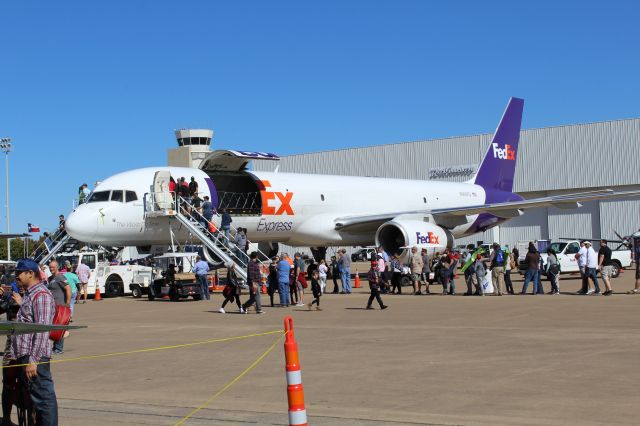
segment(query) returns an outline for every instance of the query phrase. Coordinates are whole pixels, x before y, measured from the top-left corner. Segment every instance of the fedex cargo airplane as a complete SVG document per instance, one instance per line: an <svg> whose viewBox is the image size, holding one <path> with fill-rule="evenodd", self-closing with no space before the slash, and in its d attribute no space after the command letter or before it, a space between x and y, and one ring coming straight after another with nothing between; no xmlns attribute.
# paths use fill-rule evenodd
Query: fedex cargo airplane
<svg viewBox="0 0 640 426"><path fill-rule="evenodd" d="M249 241L260 243L261 250L273 254L277 249L277 243L323 248L330 246L382 246L388 253L400 253L410 246L427 247L430 252L452 247L455 239L489 229L523 214L526 209L547 206L566 208L580 207L580 202L609 198L638 196L640 191L616 192L609 190L527 199L512 193L524 100L511 97L477 173L467 183L251 171L246 167L252 159L278 159L274 154L225 150L214 151L208 155L199 169L172 167L154 167L133 170L117 174L104 180L95 189L87 201L70 214L66 222L66 229L71 236L83 242L114 246L132 246L167 245L170 241L170 223L177 240L188 238L188 230L170 217L145 215L160 193L168 200L168 178L195 177L201 198L207 194L217 209L227 208L233 218L233 226L247 228Z"/></svg>

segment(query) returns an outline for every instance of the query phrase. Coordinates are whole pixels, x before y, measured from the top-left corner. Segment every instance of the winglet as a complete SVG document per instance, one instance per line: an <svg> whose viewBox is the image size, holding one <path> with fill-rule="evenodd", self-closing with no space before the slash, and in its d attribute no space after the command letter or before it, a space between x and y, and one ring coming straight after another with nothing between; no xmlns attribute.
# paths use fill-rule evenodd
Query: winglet
<svg viewBox="0 0 640 426"><path fill-rule="evenodd" d="M487 189L492 189L512 193L521 125L524 101L523 99L511 97L500 121L490 145L480 166L472 182Z"/></svg>

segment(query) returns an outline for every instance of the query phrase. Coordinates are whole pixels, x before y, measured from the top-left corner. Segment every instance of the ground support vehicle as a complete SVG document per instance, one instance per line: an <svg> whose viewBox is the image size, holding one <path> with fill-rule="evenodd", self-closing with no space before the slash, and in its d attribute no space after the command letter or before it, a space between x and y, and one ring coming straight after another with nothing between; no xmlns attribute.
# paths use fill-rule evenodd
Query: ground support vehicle
<svg viewBox="0 0 640 426"><path fill-rule="evenodd" d="M191 297L195 300L201 300L202 296L199 283L198 283L195 275L192 271L195 265L198 252L188 252L186 253L168 253L154 257L154 278L148 288L141 288L140 296L131 290L135 297L141 297L142 293L146 293L149 300L153 301L157 298L161 298L168 296L170 300L175 301ZM214 277L218 275L215 269L221 266L209 264L210 270L207 279L208 289L210 292ZM180 272L174 273L174 280L167 279L167 271L170 265L174 265Z"/></svg>
<svg viewBox="0 0 640 426"><path fill-rule="evenodd" d="M87 295L93 295L98 288L101 294L107 297L123 296L128 290L133 292L132 288L146 287L153 281L153 271L151 267L139 265L128 265L112 264L106 260L105 253L98 251L74 251L76 252L66 253L55 257L62 266L64 261L69 260L72 265L77 265L79 260L91 269L91 274L87 287Z"/></svg>
<svg viewBox="0 0 640 426"><path fill-rule="evenodd" d="M176 273L174 282L168 282L165 277L154 280L152 284L148 289L147 293L148 299L152 301L158 298L168 296L171 301L177 301L191 297L195 300L201 300L202 296L199 285L193 273Z"/></svg>

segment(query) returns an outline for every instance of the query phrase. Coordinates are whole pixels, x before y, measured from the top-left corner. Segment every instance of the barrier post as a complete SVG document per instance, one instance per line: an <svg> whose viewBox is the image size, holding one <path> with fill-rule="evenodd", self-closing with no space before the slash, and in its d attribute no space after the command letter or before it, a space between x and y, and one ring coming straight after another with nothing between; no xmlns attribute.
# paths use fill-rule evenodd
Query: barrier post
<svg viewBox="0 0 640 426"><path fill-rule="evenodd" d="M286 365L287 391L288 401L288 417L290 426L307 426L307 420L306 410L304 402L304 392L301 377L301 371L297 343L295 340L292 317L286 316L284 319L284 330L286 334L285 339L284 346Z"/></svg>

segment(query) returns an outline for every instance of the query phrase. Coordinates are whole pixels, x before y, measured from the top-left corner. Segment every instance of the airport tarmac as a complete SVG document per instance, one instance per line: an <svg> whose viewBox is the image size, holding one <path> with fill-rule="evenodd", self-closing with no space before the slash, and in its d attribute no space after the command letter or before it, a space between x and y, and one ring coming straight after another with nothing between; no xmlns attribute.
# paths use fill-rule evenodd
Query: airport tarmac
<svg viewBox="0 0 640 426"><path fill-rule="evenodd" d="M321 300L322 312L308 311L304 308L265 308L266 315L217 314L222 296L215 294L212 301L155 302L127 297L76 305L76 324L89 325L88 329L74 331L65 343L64 359L281 330L284 315L294 317L296 338L299 344L306 404L310 425L393 425L416 424L459 425L556 425L637 424L640 342L640 328L637 323L640 296L616 294L610 297L565 295L487 297L382 295L389 310L364 311L368 294L365 282L353 295L325 295ZM275 334L241 340L57 364L52 367L59 403L61 425L172 425L202 404L255 361L279 337ZM282 340L259 365L209 405L186 421L186 425L215 424L287 424L287 403ZM633 271L627 271L613 283L620 294L633 287ZM560 282L562 291L576 291L580 280L568 277ZM464 291L461 279L457 280L458 291ZM520 277L514 286L521 289Z"/></svg>

